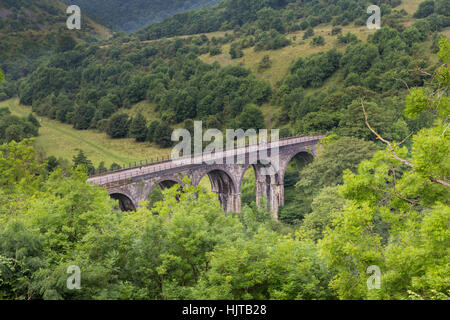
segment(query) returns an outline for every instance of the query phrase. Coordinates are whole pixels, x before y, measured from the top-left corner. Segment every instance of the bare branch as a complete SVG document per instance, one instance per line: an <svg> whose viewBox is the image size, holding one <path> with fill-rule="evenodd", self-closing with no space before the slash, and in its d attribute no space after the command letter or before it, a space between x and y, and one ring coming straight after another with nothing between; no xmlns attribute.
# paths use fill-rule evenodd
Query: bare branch
<svg viewBox="0 0 450 320"><path fill-rule="evenodd" d="M397 78L393 76L392 77L393 79L399 81L403 82L406 87L408 90L409 92L410 90L410 89L408 85L405 80L401 79L402 78Z"/></svg>
<svg viewBox="0 0 450 320"><path fill-rule="evenodd" d="M402 145L405 141L413 135L413 132L410 133L410 134L397 145L398 146Z"/></svg>
<svg viewBox="0 0 450 320"><path fill-rule="evenodd" d="M440 137L444 136L449 126L449 124L447 124L446 128L445 128Z"/></svg>
<svg viewBox="0 0 450 320"><path fill-rule="evenodd" d="M424 70L420 69L416 70L426 76L432 77L434 75L430 73L429 73Z"/></svg>
<svg viewBox="0 0 450 320"><path fill-rule="evenodd" d="M440 184L449 188L450 188L450 183L448 183L445 181L438 179L435 178L431 176L428 178L433 182Z"/></svg>
<svg viewBox="0 0 450 320"><path fill-rule="evenodd" d="M418 205L418 201L411 200L406 198L402 196L397 192L394 189L394 192L390 192L392 191L382 189L372 186L373 189L377 191L387 193L393 196L398 198L399 199L409 203L414 206L417 205Z"/></svg>
<svg viewBox="0 0 450 320"><path fill-rule="evenodd" d="M368 121L368 116L366 111L365 109L364 102L361 98L361 102L364 115L365 119L365 123L371 132L377 136L377 138L387 145L394 158L396 159L407 166L411 168L415 168L414 167L410 162L399 157L396 153L390 142L382 138L370 125Z"/></svg>

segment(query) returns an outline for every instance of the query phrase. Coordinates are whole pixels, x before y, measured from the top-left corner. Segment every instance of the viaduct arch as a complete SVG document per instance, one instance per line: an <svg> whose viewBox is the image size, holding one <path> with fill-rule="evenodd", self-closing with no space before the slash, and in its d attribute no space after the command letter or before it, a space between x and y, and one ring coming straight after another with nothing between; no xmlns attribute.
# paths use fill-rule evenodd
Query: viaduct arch
<svg viewBox="0 0 450 320"><path fill-rule="evenodd" d="M118 200L120 209L124 211L135 211L139 206L140 202L147 199L153 189L160 185L162 189L169 188L177 184L184 187L184 177L189 178L193 186L198 186L203 177L208 176L211 182L212 192L217 194L223 209L228 212L241 212L241 185L245 172L253 166L256 182L256 203L260 203L260 198L266 198L275 219L278 219L278 213L279 207L284 205L284 176L289 162L299 154L305 157L316 157L318 143L324 136L315 136L313 137L294 137L267 144L224 151L213 156L217 159L223 160L210 165L203 155L175 160L170 160L138 167L116 171L95 176L88 178L89 182L106 188L112 198ZM276 148L278 155L276 165L265 165L259 158L259 154L264 151L271 155ZM239 163L238 154L244 160ZM255 159L259 160L255 163L251 161Z"/></svg>

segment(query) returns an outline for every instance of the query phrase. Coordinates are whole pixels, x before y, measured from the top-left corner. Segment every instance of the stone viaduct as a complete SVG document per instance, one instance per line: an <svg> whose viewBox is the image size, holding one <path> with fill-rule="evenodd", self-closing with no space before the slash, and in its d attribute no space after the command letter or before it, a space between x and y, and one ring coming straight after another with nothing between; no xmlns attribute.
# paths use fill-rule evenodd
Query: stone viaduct
<svg viewBox="0 0 450 320"><path fill-rule="evenodd" d="M169 188L177 184L184 186L184 177L188 177L192 185L197 186L204 176L208 176L211 182L212 192L216 193L224 210L228 211L241 212L241 185L245 172L252 166L254 170L256 181L256 203L260 204L260 199L264 197L268 203L275 219L278 219L278 213L279 207L284 205L284 175L289 162L298 155L305 157L316 157L318 143L324 136L313 136L311 137L296 137L279 140L281 141L243 147L211 154L204 154L175 160L171 160L125 169L90 177L87 182L105 187L112 198L119 200L120 209L124 211L134 211L139 206L140 202L147 199L154 188L159 185L162 189ZM264 151L272 159L277 154L277 165L273 165L268 169L267 162L261 160L261 155Z"/></svg>

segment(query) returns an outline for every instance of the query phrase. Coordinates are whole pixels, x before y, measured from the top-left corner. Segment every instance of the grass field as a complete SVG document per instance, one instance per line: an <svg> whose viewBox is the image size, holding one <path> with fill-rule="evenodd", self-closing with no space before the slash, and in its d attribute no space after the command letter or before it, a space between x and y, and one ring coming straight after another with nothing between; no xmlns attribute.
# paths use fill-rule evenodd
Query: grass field
<svg viewBox="0 0 450 320"><path fill-rule="evenodd" d="M71 160L80 148L85 152L88 158L97 166L103 160L108 168L114 162L122 165L126 163L159 157L170 155L170 149L160 149L149 145L145 143L137 143L132 139L111 139L106 134L90 130L80 131L73 129L71 125L65 124L43 117L37 116L42 126L39 131L40 136L36 138L36 146L38 150L44 151L47 156L53 155L53 156ZM20 105L18 99L12 99L0 103L0 107L9 107L12 113L19 116L27 116L31 111L30 107Z"/></svg>
<svg viewBox="0 0 450 320"><path fill-rule="evenodd" d="M420 3L424 1L425 0L402 0L402 3L396 8L394 9L399 10L404 9L408 14L412 15L416 12L418 8Z"/></svg>

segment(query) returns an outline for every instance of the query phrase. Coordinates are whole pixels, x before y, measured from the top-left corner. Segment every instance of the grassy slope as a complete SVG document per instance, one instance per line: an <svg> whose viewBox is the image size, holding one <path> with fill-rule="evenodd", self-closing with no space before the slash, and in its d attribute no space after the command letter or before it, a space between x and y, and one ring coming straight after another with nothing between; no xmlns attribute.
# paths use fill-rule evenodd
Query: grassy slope
<svg viewBox="0 0 450 320"><path fill-rule="evenodd" d="M402 10L400 9L405 9L406 12L408 12L408 14L412 15L416 12L418 8L420 3L424 1L425 0L402 0L402 3L396 8L394 9Z"/></svg>
<svg viewBox="0 0 450 320"><path fill-rule="evenodd" d="M0 39L3 35L7 39L16 37L21 39L26 37L30 38L40 38L44 43L48 41L46 38L48 34L55 32L59 32L60 29L66 29L66 20L68 16L66 13L67 5L58 0L53 0L49 2L57 9L57 15L53 15L41 9L37 9L37 11L31 11L25 8L21 8L18 13L21 15L29 15L33 21L40 15L44 17L43 26L40 30L28 29L23 31L11 32L2 35L0 30ZM100 40L104 40L109 38L113 35L110 30L96 22L86 15L82 14L81 31L76 30L71 33L76 37L81 37L81 35L89 35ZM4 11L5 7L0 2L0 11Z"/></svg>
<svg viewBox="0 0 450 320"><path fill-rule="evenodd" d="M314 47L310 45L311 39L303 40L304 31L300 31L288 34L287 37L293 41L291 45L278 50L255 52L253 48L244 49L244 57L232 60L229 54L230 44L227 44L222 47L222 54L213 57L208 54L200 56L201 60L207 63L217 62L222 66L243 64L242 65L251 69L258 78L268 80L272 85L276 85L287 73L291 62L300 57L305 57L318 52L327 51L335 47L339 50L343 50L344 46L337 45L337 36L331 36L331 26L325 26L321 25L314 28L315 34L323 36L325 40L325 46ZM366 41L369 35L374 33L377 30L370 30L364 26L351 26L341 27L343 34L350 32L356 35L361 41ZM394 9L397 10L405 9L411 17L416 12L419 5L423 0L403 0L401 5ZM269 55L272 62L272 67L262 73L258 73L258 64L265 55ZM449 28L443 32L446 36L450 32ZM411 23L412 19L404 23L407 25ZM292 39L296 35L296 41Z"/></svg>
<svg viewBox="0 0 450 320"><path fill-rule="evenodd" d="M315 53L324 52L336 47L340 51L344 50L345 46L337 44L337 36L331 36L331 26L319 26L315 28L315 35L320 35L324 37L325 41L325 45L316 47L310 45L311 39L303 40L303 31L292 33L286 36L292 41L292 44L282 49L266 51L255 52L253 47L245 49L243 58L232 59L228 52L230 48L231 44L227 44L222 47L222 54L215 56L211 56L207 53L199 57L204 63L211 63L218 62L221 66L234 65L242 65L252 70L256 77L260 79L269 81L273 87L277 87L277 83L281 81L289 71L289 68L292 62L299 57L306 57ZM347 26L342 28L343 33L351 32L357 36L361 41L366 41L368 37L375 30L370 30L364 27ZM272 128L273 124L271 119L280 107L268 104L262 105L262 110L266 119L266 124L268 128ZM258 65L265 55L269 55L272 62L272 67L262 72L258 72ZM318 90L322 90L331 84L339 82L340 78L339 74L335 74L325 82L323 87ZM308 89L307 93L314 90Z"/></svg>
<svg viewBox="0 0 450 320"><path fill-rule="evenodd" d="M237 65L241 64L251 69L258 78L268 80L273 86L287 74L291 62L299 57L306 57L312 54L329 50L337 46L336 42L337 36L331 36L331 26L320 26L315 28L315 35L322 35L325 39L325 45L316 47L310 45L311 39L303 40L303 31L292 33L286 36L293 41L291 45L281 49L276 50L255 52L253 48L244 49L244 57L232 60L229 54L230 44L227 44L222 47L222 54L216 56L212 56L205 54L199 58L206 63L218 62L222 66L233 65ZM369 35L375 31L362 27L343 27L343 34L349 31L357 35L359 39L365 41ZM272 67L262 73L258 73L258 65L265 55L269 55L272 62ZM292 39L296 35L296 41Z"/></svg>
<svg viewBox="0 0 450 320"><path fill-rule="evenodd" d="M78 149L83 149L96 166L102 160L109 166L113 161L121 164L168 155L170 151L156 148L143 143L137 143L130 139L115 140L108 138L106 134L90 130L84 131L76 131L69 125L60 123L40 116L42 125L40 135L37 139L37 145L49 155L71 159ZM232 60L228 53L230 44L224 45L222 49L223 53L212 58L208 53L199 58L206 63L218 62L223 66L241 64L251 69L258 78L268 80L274 87L287 73L291 62L300 56L305 57L311 54L328 50L335 47L342 51L344 46L337 46L336 36L331 36L331 26L319 26L315 28L315 35L322 35L327 43L323 46L313 48L310 44L310 39L302 40L303 31L287 35L292 40L295 34L297 39L289 46L279 50L256 52L252 48L244 49L244 57ZM158 118L154 104L144 101L135 105L131 110L122 110L133 117L139 110L150 121ZM0 107L9 106L13 113L21 116L26 115L30 112L30 108L19 105L17 98L0 103ZM347 26L342 28L343 33L352 32L362 41L366 41L369 34L375 32L364 27ZM404 9L411 15L416 11L421 0L403 0L402 4L397 9ZM257 73L257 65L264 55L269 55L272 61L272 67L261 73ZM269 128L271 126L270 120L277 107L267 104L262 107ZM325 86L338 82L340 77L336 74L325 82ZM206 35L210 38L223 36L226 32L216 32ZM448 36L450 32L448 27L443 33Z"/></svg>
<svg viewBox="0 0 450 320"><path fill-rule="evenodd" d="M244 57L236 59L231 59L229 52L231 44L222 45L222 54L215 56L211 56L207 53L199 57L204 63L212 63L217 62L223 67L229 65L241 65L250 69L260 79L269 81L275 87L285 76L289 72L289 68L292 62L299 57L306 57L312 54L320 52L325 52L333 48L337 48L341 52L345 51L345 46L337 44L337 36L331 36L332 27L327 25L320 25L314 28L315 35L323 36L325 40L325 45L316 47L310 46L311 38L303 40L304 31L299 31L286 35L293 42L290 46L277 50L255 52L253 47L244 49ZM369 35L374 33L377 30L370 30L364 26L356 26L351 25L342 27L342 34L350 32L356 35L360 41L366 42ZM417 10L418 6L424 0L403 0L401 5L394 9L399 10L404 9L410 16L403 24L410 25L413 21L412 16ZM334 84L338 84L342 80L339 72L325 81L324 86L318 89L307 89L308 94L318 90L322 90ZM271 127L270 117L278 110L277 106L265 105L262 108L268 127ZM262 72L258 72L258 65L265 55L269 55L272 62L272 67ZM450 34L450 28L446 28L442 33L448 37ZM431 42L426 44L431 45Z"/></svg>
<svg viewBox="0 0 450 320"><path fill-rule="evenodd" d="M48 155L70 159L76 154L78 149L82 149L93 162L96 166L103 160L108 167L114 162L121 164L153 158L169 155L170 150L156 148L152 147L145 143L137 143L130 139L110 139L106 134L90 130L80 131L73 129L71 125L61 123L55 120L51 120L44 117L36 116L41 122L40 134L36 141L37 148L44 151ZM0 107L9 107L13 114L20 116L26 116L32 111L30 107L19 105L18 99L12 99L0 103Z"/></svg>

